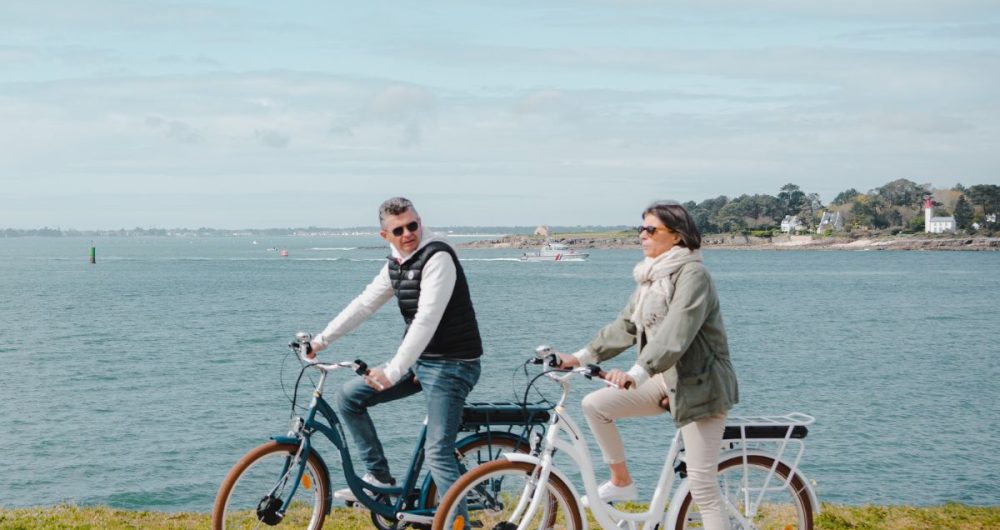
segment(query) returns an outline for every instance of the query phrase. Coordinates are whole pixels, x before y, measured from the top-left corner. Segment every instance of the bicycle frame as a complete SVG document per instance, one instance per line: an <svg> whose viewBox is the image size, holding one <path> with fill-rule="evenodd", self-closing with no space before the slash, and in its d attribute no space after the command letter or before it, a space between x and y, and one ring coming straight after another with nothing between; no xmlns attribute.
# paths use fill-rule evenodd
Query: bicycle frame
<svg viewBox="0 0 1000 530"><path fill-rule="evenodd" d="M564 405L568 395L570 377L585 373L584 369L574 369L562 375L545 374L551 379L559 383L563 389L562 396L555 408L539 454L527 455L506 453L504 457L511 461L529 463L535 466L537 478L531 483L534 489L530 497L523 494L509 520L522 522L519 530L532 519L546 496L545 485L554 472L569 488L576 498L580 498L571 481L555 465L554 456L557 451L565 454L577 465L588 499L598 499L598 487L587 441L578 425L567 413ZM643 530L653 530L660 524L666 530L672 530L680 504L688 492L686 479L681 479L681 484L671 497L678 459L683 447L683 440L679 429L673 437L648 509L644 512L625 512L603 502L591 501L588 507L600 526L606 529L619 529L638 530L640 523ZM805 480L798 467L804 448L803 441L791 439L792 426L812 424L813 417L798 413L774 417L739 418L744 421L726 425L740 428L741 439L728 439L731 448L720 455L720 462L737 455L741 455L745 464L750 455L764 455L774 458L776 468L788 444L795 443L799 446L793 463L785 463L797 474ZM776 425L788 428L783 438L764 438L749 440L746 433L749 427ZM750 491L759 490L758 503L763 494L773 488L768 487L775 470L773 467L762 488L756 488L744 483L746 506L753 506L750 516L756 509L756 504L751 504ZM724 497L727 511L745 527L752 527L740 510ZM779 443L779 449L774 453L748 447L748 442ZM819 506L812 489L808 487L810 501L817 514ZM587 521L581 504L581 519L586 530ZM665 514L668 499L672 497L669 514ZM789 420L781 425L776 422L782 419Z"/></svg>
<svg viewBox="0 0 1000 530"><path fill-rule="evenodd" d="M598 499L598 487L587 441L577 423L567 414L564 405L568 392L568 378L572 373L562 376L551 376L563 386L563 395L554 410L554 415L546 432L540 456L504 454L509 460L535 463L540 470L537 482L544 485L551 473L563 474L554 465L554 455L558 451L568 455L577 466L589 499ZM635 528L637 523L643 523L643 528L649 530L662 521L669 494L673 486L674 470L671 464L676 460L683 445L679 431L673 437L655 492L647 511L638 513L624 512L602 502L591 502L589 507L594 517L603 528L620 528L617 521L627 521L630 528ZM545 488L536 488L527 506L523 506L526 499L522 498L520 504L515 510L515 519L529 521L537 510L545 493ZM575 496L579 497L571 482L563 477L565 482L572 489ZM564 431L568 436L568 440L560 436ZM582 517L586 529L586 517Z"/></svg>
<svg viewBox="0 0 1000 530"><path fill-rule="evenodd" d="M412 514L414 519L426 518L428 523L433 511L428 508L428 487L432 479L427 476L420 488L415 509L403 510L411 498L408 493L415 491L423 464L427 430L426 418L418 438L402 485L389 487L378 487L363 481L355 471L342 425L336 412L322 396L322 390L329 372L342 368L354 368L354 363L313 364L321 373L312 395L311 401L304 417L295 419L291 430L287 435L270 437L277 442L298 445L300 449L283 470L279 484L285 479L295 478L280 511L284 513L295 494L304 474L306 461L313 450L311 436L317 432L323 434L339 451L343 473L348 486L360 504L372 512L394 521L403 513ZM456 441L456 450L484 438L490 446L493 440L517 438L527 441L526 436L537 422L525 424L521 435L500 431L477 431ZM393 504L376 499L385 495L397 497ZM328 513L332 503L332 492L328 492L325 502ZM329 476L329 469L323 459L319 458L325 473ZM294 468L294 477L289 476Z"/></svg>

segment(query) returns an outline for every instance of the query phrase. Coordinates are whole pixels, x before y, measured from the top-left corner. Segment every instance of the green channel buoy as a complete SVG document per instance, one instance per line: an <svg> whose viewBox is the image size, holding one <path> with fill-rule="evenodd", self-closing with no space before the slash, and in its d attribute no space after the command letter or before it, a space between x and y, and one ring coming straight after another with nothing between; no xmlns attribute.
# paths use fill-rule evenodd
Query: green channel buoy
<svg viewBox="0 0 1000 530"><path fill-rule="evenodd" d="M92 244L89 251L89 263L94 264L96 264L96 247Z"/></svg>

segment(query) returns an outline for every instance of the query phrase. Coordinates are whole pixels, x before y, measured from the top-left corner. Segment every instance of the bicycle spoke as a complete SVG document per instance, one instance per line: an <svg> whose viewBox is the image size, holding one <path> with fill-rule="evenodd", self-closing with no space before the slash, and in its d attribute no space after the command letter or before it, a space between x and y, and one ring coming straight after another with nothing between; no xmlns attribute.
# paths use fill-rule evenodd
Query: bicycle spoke
<svg viewBox="0 0 1000 530"><path fill-rule="evenodd" d="M761 530L811 530L813 526L811 506L806 489L800 477L791 473L787 466L768 457L755 455L749 457L745 465L741 457L731 458L719 465L719 482L731 527ZM677 529L692 529L705 528L701 513L689 493L681 509L677 523Z"/></svg>
<svg viewBox="0 0 1000 530"><path fill-rule="evenodd" d="M325 514L325 496L328 489L328 482L316 457L310 457L297 484L293 482L299 471L298 465L289 465L297 446L272 443L263 445L252 451L234 467L221 488L213 515L213 527L225 530L266 528L280 523L282 528L298 528L319 529Z"/></svg>

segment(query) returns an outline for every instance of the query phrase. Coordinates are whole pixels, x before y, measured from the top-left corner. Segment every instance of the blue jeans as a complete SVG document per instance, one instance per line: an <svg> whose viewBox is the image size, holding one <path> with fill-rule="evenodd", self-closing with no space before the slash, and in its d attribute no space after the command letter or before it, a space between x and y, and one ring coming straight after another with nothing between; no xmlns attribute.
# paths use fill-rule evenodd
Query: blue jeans
<svg viewBox="0 0 1000 530"><path fill-rule="evenodd" d="M389 482L392 478L382 446L367 407L404 398L422 390L427 404L427 435L424 451L426 463L439 491L444 492L459 478L460 472L455 455L455 443L466 398L479 378L481 370L480 361L418 361L393 387L380 391L367 386L362 378L352 378L339 389L337 402L338 412L344 424L351 433L367 471L380 481Z"/></svg>

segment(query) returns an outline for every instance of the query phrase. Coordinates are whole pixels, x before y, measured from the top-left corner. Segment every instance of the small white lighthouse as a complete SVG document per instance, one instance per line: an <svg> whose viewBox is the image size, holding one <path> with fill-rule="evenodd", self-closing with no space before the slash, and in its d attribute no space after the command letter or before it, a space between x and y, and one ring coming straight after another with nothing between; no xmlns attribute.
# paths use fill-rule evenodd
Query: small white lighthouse
<svg viewBox="0 0 1000 530"><path fill-rule="evenodd" d="M925 217L925 233L934 233L955 232L957 227L954 217L933 217L934 200L929 196L926 196L924 201Z"/></svg>

